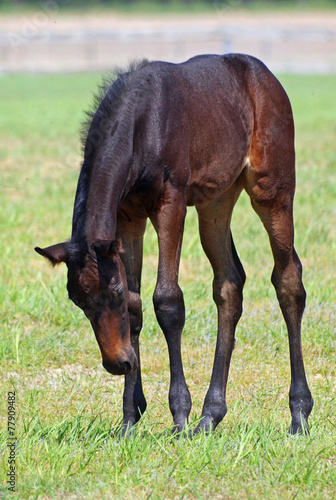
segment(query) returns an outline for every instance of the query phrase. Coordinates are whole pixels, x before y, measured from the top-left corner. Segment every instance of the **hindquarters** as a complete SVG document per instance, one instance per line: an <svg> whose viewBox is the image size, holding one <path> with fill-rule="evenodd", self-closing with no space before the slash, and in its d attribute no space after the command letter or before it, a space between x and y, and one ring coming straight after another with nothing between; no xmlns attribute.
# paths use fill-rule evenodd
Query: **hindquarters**
<svg viewBox="0 0 336 500"><path fill-rule="evenodd" d="M253 126L246 165L241 177L244 187L250 196L252 200L262 205L282 204L290 207L295 192L295 160L294 137L294 126L292 110L288 96L278 80L266 67L262 62L247 56L240 57L248 57L250 65L246 84L253 103Z"/></svg>
<svg viewBox="0 0 336 500"><path fill-rule="evenodd" d="M249 84L254 103L254 124L247 164L240 177L243 185L251 199L252 206L260 217L269 236L274 262L272 281L287 326L289 341L291 364L291 383L289 396L292 419L290 430L294 433L308 429L308 417L313 406L313 402L306 379L301 346L301 321L305 306L306 294L302 281L302 266L294 247L293 203L295 188L295 166L294 127L292 111L288 97L279 82L259 61L253 67Z"/></svg>

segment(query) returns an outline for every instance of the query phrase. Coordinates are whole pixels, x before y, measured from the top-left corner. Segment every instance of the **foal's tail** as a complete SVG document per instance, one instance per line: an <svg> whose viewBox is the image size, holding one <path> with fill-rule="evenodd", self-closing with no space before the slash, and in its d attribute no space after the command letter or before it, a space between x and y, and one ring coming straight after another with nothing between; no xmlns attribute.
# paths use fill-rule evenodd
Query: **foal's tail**
<svg viewBox="0 0 336 500"><path fill-rule="evenodd" d="M250 197L261 205L270 205L281 193L286 193L287 203L293 199L295 188L295 160L294 137L294 125L292 109L288 96L281 84L262 62L252 56L246 56L248 68L247 86L253 104L254 114L254 121L249 153L249 164L242 177L243 184Z"/></svg>

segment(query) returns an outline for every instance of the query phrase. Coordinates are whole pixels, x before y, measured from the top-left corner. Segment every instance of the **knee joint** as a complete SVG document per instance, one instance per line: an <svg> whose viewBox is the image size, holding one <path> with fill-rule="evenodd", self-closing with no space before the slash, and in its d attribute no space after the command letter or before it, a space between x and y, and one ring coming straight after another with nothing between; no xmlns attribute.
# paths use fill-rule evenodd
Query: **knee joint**
<svg viewBox="0 0 336 500"><path fill-rule="evenodd" d="M177 284L173 286L167 286L157 285L153 297L153 302L156 315L160 325L163 330L170 326L174 325L177 327L183 327L184 323L185 313L183 294L179 286Z"/></svg>
<svg viewBox="0 0 336 500"><path fill-rule="evenodd" d="M158 284L154 292L153 299L155 310L158 310L164 307L172 306L175 304L179 304L183 303L183 295L182 291L178 285L170 286L172 285L165 286Z"/></svg>
<svg viewBox="0 0 336 500"><path fill-rule="evenodd" d="M139 334L141 330L142 326L142 302L139 293L133 292L129 292L128 303L128 309L130 321L131 331L132 333Z"/></svg>

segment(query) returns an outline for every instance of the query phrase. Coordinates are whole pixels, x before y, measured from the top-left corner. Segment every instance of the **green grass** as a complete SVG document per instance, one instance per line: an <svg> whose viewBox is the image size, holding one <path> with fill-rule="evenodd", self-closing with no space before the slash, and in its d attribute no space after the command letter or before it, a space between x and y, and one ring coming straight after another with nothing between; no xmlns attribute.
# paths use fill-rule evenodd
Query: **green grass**
<svg viewBox="0 0 336 500"><path fill-rule="evenodd" d="M59 13L65 14L72 13L87 13L91 12L98 13L104 13L113 11L123 14L142 14L146 15L157 14L163 15L168 14L195 14L210 13L220 9L226 10L228 12L238 11L259 12L269 12L280 11L284 12L308 10L334 10L336 6L335 0L241 0L192 0L188 1L182 0L135 0L131 1L119 0L114 0L110 3L98 1L93 2L88 0L79 2L80 1L71 1L64 2L57 2L58 7L51 3L50 8L53 12L57 9ZM0 7L0 11L4 14L29 14L34 13L41 8L37 2L14 2L7 0L2 0Z"/></svg>
<svg viewBox="0 0 336 500"><path fill-rule="evenodd" d="M79 131L83 113L100 78L95 75L67 76L4 76L0 78L1 107L0 120L0 275L1 441L0 474L4 498L14 498L193 499L333 499L336 494L335 350L336 346L335 326L336 168L335 76L284 76L280 78L291 98L296 121L297 167L297 190L295 206L296 247L304 265L304 281L309 296L303 324L303 342L307 373L315 404L311 419L311 437L287 437L290 416L288 406L289 372L287 336L270 281L272 262L267 237L245 194L238 202L233 221L234 238L247 274L244 298L245 311L237 330L237 344L233 355L227 396L228 414L212 436L173 440L170 433L172 423L167 398L169 384L167 350L152 310L151 297L155 282L157 258L156 236L150 226L146 236L143 288L145 322L141 341L144 385L149 408L133 438L119 443L115 436L120 423L123 379L109 375L103 369L94 335L82 313L67 300L65 268L53 269L32 250L34 246L55 243L70 237L73 200L80 162ZM210 375L215 343L216 319L211 297L211 269L200 248L195 213L192 208L188 213L181 266L181 285L185 293L187 318L183 342L183 355L187 380L193 397L192 426L198 420ZM5 482L8 456L6 392L16 390L18 453L18 494L7 492Z"/></svg>

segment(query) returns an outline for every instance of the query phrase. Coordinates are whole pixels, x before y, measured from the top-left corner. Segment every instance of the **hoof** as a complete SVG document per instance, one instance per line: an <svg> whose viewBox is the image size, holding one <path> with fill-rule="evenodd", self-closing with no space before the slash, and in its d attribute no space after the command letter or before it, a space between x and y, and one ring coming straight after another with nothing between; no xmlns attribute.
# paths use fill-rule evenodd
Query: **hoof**
<svg viewBox="0 0 336 500"><path fill-rule="evenodd" d="M292 422L289 428L288 433L290 435L302 435L309 436L310 432L309 429L308 420L307 420L303 418L302 417L300 421L292 421Z"/></svg>
<svg viewBox="0 0 336 500"><path fill-rule="evenodd" d="M119 431L118 436L119 441L122 440L130 438L134 435L135 429L135 424L131 423L132 422L128 422L126 423L122 423Z"/></svg>
<svg viewBox="0 0 336 500"><path fill-rule="evenodd" d="M191 432L189 429L188 424L183 424L185 425L174 425L171 432L171 435L177 439L184 438L188 438L189 440L191 436Z"/></svg>
<svg viewBox="0 0 336 500"><path fill-rule="evenodd" d="M216 426L214 424L213 420L208 416L204 416L199 423L193 432L194 437L198 434L203 433L207 435L211 433L215 430Z"/></svg>

